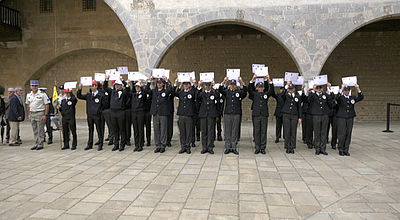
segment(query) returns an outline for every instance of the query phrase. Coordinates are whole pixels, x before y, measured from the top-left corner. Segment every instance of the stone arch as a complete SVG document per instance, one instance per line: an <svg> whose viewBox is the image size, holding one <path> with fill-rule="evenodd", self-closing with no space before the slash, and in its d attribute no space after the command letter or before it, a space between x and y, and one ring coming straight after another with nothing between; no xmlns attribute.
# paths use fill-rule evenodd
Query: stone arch
<svg viewBox="0 0 400 220"><path fill-rule="evenodd" d="M234 24L246 26L258 30L272 38L282 46L288 53L301 73L304 73L303 65L311 63L311 61L307 54L306 49L299 43L294 35L286 30L277 28L277 24L273 21L254 12L248 11L244 12L240 10L236 11L224 10L214 11L198 15L192 19L190 24L186 21L183 22L170 29L157 43L151 53L149 59L149 68L154 68L159 65L163 57L174 44L177 41L183 37L201 28L218 24ZM299 54L305 54L307 58L305 58ZM242 17L239 16L240 12L244 14ZM147 70L148 73L151 70Z"/></svg>

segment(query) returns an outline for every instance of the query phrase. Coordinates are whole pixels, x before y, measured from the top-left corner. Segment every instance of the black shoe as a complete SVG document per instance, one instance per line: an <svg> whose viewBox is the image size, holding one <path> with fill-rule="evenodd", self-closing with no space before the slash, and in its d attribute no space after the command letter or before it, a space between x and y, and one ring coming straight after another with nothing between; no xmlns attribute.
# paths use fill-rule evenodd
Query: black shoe
<svg viewBox="0 0 400 220"><path fill-rule="evenodd" d="M318 155L322 152L318 151L320 150L316 150L315 154Z"/></svg>
<svg viewBox="0 0 400 220"><path fill-rule="evenodd" d="M332 149L336 150L336 146L334 145L330 146L332 147Z"/></svg>
<svg viewBox="0 0 400 220"><path fill-rule="evenodd" d="M76 150L77 149L76 146L74 146L70 149L72 150Z"/></svg>
<svg viewBox="0 0 400 220"><path fill-rule="evenodd" d="M89 150L93 148L90 146L86 146L88 147L84 148L85 152L87 150Z"/></svg>
<svg viewBox="0 0 400 220"><path fill-rule="evenodd" d="M109 145L113 145L114 144L113 141L109 141L108 144Z"/></svg>
<svg viewBox="0 0 400 220"><path fill-rule="evenodd" d="M207 151L211 154L215 154L214 153L213 149L211 149Z"/></svg>
<svg viewBox="0 0 400 220"><path fill-rule="evenodd" d="M196 146L195 143L192 143L191 146L193 148L197 147Z"/></svg>
<svg viewBox="0 0 400 220"><path fill-rule="evenodd" d="M228 150L227 148L224 152L224 154L229 154L230 152L229 148Z"/></svg>
<svg viewBox="0 0 400 220"><path fill-rule="evenodd" d="M260 152L259 148L258 150L257 148L254 153L255 154L259 154Z"/></svg>
<svg viewBox="0 0 400 220"><path fill-rule="evenodd" d="M125 146L121 146L119 149L119 151L124 151Z"/></svg>
<svg viewBox="0 0 400 220"><path fill-rule="evenodd" d="M93 145L99 145L101 143L98 141Z"/></svg>
<svg viewBox="0 0 400 220"><path fill-rule="evenodd" d="M289 149L286 149L286 153L289 153Z"/></svg>
<svg viewBox="0 0 400 220"><path fill-rule="evenodd" d="M49 143L49 145L53 143L53 141L49 139L47 143L48 145Z"/></svg>
<svg viewBox="0 0 400 220"><path fill-rule="evenodd" d="M217 140L220 141L222 141L222 136L218 136Z"/></svg>
<svg viewBox="0 0 400 220"><path fill-rule="evenodd" d="M119 149L119 147L118 146L114 146L112 149L112 151L120 150Z"/></svg>
<svg viewBox="0 0 400 220"><path fill-rule="evenodd" d="M13 143L9 144L9 146L20 146L20 144L16 143Z"/></svg>
<svg viewBox="0 0 400 220"><path fill-rule="evenodd" d="M201 154L204 154L208 152L207 150L203 149L201 152Z"/></svg>
<svg viewBox="0 0 400 220"><path fill-rule="evenodd" d="M104 141L110 141L110 138L107 137Z"/></svg>
<svg viewBox="0 0 400 220"><path fill-rule="evenodd" d="M138 147L136 146L133 151L135 152L138 151Z"/></svg>
<svg viewBox="0 0 400 220"><path fill-rule="evenodd" d="M6 143L9 144L9 140L7 138Z"/></svg>
<svg viewBox="0 0 400 220"><path fill-rule="evenodd" d="M341 156L345 156L344 152L343 151L339 151L339 155Z"/></svg>
<svg viewBox="0 0 400 220"><path fill-rule="evenodd" d="M186 152L187 154L191 154L191 150L189 149L187 149Z"/></svg>
<svg viewBox="0 0 400 220"><path fill-rule="evenodd" d="M100 151L104 148L102 146L98 146L98 151Z"/></svg>
<svg viewBox="0 0 400 220"><path fill-rule="evenodd" d="M64 146L64 148L63 146L61 150L64 150L69 149L69 146Z"/></svg>
<svg viewBox="0 0 400 220"><path fill-rule="evenodd" d="M160 152L160 148L156 148L154 151L154 153L156 153Z"/></svg>
<svg viewBox="0 0 400 220"><path fill-rule="evenodd" d="M230 150L236 155L238 155L240 153L235 149L234 150Z"/></svg>
<svg viewBox="0 0 400 220"><path fill-rule="evenodd" d="M37 146L35 146L30 149L32 150L36 150L37 148Z"/></svg>
<svg viewBox="0 0 400 220"><path fill-rule="evenodd" d="M345 157L346 156L350 156L350 153L348 152L344 152Z"/></svg>
<svg viewBox="0 0 400 220"><path fill-rule="evenodd" d="M160 153L164 153L165 152L165 148L161 148L159 151Z"/></svg>
<svg viewBox="0 0 400 220"><path fill-rule="evenodd" d="M150 146L151 145L150 142L147 142L146 146Z"/></svg>
<svg viewBox="0 0 400 220"><path fill-rule="evenodd" d="M183 148L177 153L181 154L187 151L185 150L187 149L183 149Z"/></svg>
<svg viewBox="0 0 400 220"><path fill-rule="evenodd" d="M292 154L294 154L295 153L293 149L289 152Z"/></svg>
<svg viewBox="0 0 400 220"><path fill-rule="evenodd" d="M260 153L261 151L261 154L266 154L266 153L265 149L261 149Z"/></svg>
<svg viewBox="0 0 400 220"><path fill-rule="evenodd" d="M308 146L308 149L312 149L314 147L310 144L306 145Z"/></svg>
<svg viewBox="0 0 400 220"><path fill-rule="evenodd" d="M139 152L143 150L143 147L138 147L137 151Z"/></svg>
<svg viewBox="0 0 400 220"><path fill-rule="evenodd" d="M329 154L325 151L320 152L324 155L328 155Z"/></svg>
<svg viewBox="0 0 400 220"><path fill-rule="evenodd" d="M42 147L37 147L36 150L42 150L44 148Z"/></svg>
<svg viewBox="0 0 400 220"><path fill-rule="evenodd" d="M275 143L279 143L279 139L277 139L276 138Z"/></svg>

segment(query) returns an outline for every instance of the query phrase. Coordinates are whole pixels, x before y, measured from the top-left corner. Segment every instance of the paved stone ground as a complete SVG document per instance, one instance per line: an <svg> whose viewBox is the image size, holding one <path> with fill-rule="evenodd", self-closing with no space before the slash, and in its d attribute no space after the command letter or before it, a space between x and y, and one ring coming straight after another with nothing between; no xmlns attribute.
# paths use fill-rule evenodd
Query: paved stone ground
<svg viewBox="0 0 400 220"><path fill-rule="evenodd" d="M94 150L87 152L83 151L87 136L86 124L82 121L78 124L79 146L77 151L60 151L58 143L48 146L41 152L33 152L28 149L32 146L32 132L29 124L23 123L22 128L23 146L19 147L0 146L0 219L121 219L298 219L400 219L400 123L394 123L391 128L397 132L390 134L382 133L384 123L356 123L351 148L351 157L342 157L329 148L329 156L315 156L313 150L308 150L305 145L298 143L296 154L292 155L285 154L281 143L277 144L273 143L273 123L271 123L268 138L268 154L255 156L253 152L250 123L244 123L239 156L223 154L223 142L217 142L215 155L200 155L198 146L191 155L178 155L178 133L175 132L173 147L167 149L165 154L153 154L153 146L139 153L132 153L132 147L123 152L111 152L109 147L100 152Z"/></svg>

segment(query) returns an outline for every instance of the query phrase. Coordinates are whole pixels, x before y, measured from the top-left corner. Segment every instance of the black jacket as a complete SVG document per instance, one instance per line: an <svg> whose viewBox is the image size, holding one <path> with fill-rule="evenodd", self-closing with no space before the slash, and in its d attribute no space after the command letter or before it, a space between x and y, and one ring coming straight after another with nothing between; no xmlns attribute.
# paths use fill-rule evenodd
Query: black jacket
<svg viewBox="0 0 400 220"><path fill-rule="evenodd" d="M24 107L23 105L16 96L18 96L15 94L9 98L9 109L8 120L13 122L17 122L24 121L25 115ZM18 120L17 118L22 116L22 120ZM21 100L22 102L22 99Z"/></svg>
<svg viewBox="0 0 400 220"><path fill-rule="evenodd" d="M182 116L192 116L196 115L196 101L197 91L196 89L192 87L187 91L185 91L179 88L174 87L174 95L179 98L179 103L177 113L177 115Z"/></svg>
<svg viewBox="0 0 400 220"><path fill-rule="evenodd" d="M144 89L146 88L142 87L140 92L138 93L134 87L134 85L132 91L130 91L129 103L128 108L129 106L130 111L135 112L143 112L146 110L147 104L147 103L151 101L148 100L148 92ZM128 88L128 92L130 89L131 88Z"/></svg>
<svg viewBox="0 0 400 220"><path fill-rule="evenodd" d="M302 118L301 103L301 99L300 95L296 92L295 91L294 96L290 94L285 92L286 93L282 94L282 98L284 102L284 104L281 110L281 112L287 114L296 115L300 118Z"/></svg>
<svg viewBox="0 0 400 220"><path fill-rule="evenodd" d="M211 90L208 92L200 90L197 96L197 101L199 104L199 109L198 116L199 118L214 117L214 118L220 116L220 113L218 108L220 101L220 93L214 90Z"/></svg>
<svg viewBox="0 0 400 220"><path fill-rule="evenodd" d="M79 89L77 92L77 98L86 101L86 112L88 117L100 117L102 112L103 107L104 93L100 91L94 96L93 97L93 92L91 91L86 94L82 95L82 89Z"/></svg>
<svg viewBox="0 0 400 220"><path fill-rule="evenodd" d="M273 93L272 96L276 101L276 105L275 109L274 116L278 117L282 117L282 113L281 111L284 105L284 103L283 96L285 95L284 91L283 93L279 93L277 94Z"/></svg>
<svg viewBox="0 0 400 220"><path fill-rule="evenodd" d="M107 92L110 96L110 109L113 110L125 110L126 108L126 104L128 103L129 95L129 91L123 88L126 84L123 80L124 85L123 86L120 90L112 89L108 87L108 81L105 81L103 86L106 93Z"/></svg>
<svg viewBox="0 0 400 220"><path fill-rule="evenodd" d="M308 102L310 103L311 109L311 114L314 115L328 115L328 117L330 113L332 108L332 99L331 95L326 93L327 92L323 92L319 95L318 96L317 92L313 92L308 95Z"/></svg>
<svg viewBox="0 0 400 220"><path fill-rule="evenodd" d="M224 114L242 114L242 100L246 97L247 93L247 87L243 85L243 89L237 88L234 90L232 90L226 87L221 85L219 88L219 92L223 94L225 97L225 107Z"/></svg>
<svg viewBox="0 0 400 220"><path fill-rule="evenodd" d="M359 101L363 100L364 97L361 91L356 98L356 96L349 96L349 98L347 98L343 95L339 94L338 95L336 98L338 109L336 113L336 117L341 118L351 118L356 116L356 113L354 107L355 103L359 102Z"/></svg>
<svg viewBox="0 0 400 220"><path fill-rule="evenodd" d="M171 87L170 83L166 83L165 87L159 91L158 88L150 89L152 90L149 89L150 85L148 82L146 91L147 90L151 96L152 97L151 102L151 107L150 112L153 116L157 114L161 116L167 116L171 115L171 106L170 95L172 91L172 87ZM172 100L173 102L173 97Z"/></svg>
<svg viewBox="0 0 400 220"><path fill-rule="evenodd" d="M274 89L273 84L269 84L267 80L264 83L264 91L261 93L256 90L254 86L254 82L250 83L249 83L248 87L249 97L253 102L251 107L252 111L252 116L263 116L267 117L269 116L268 103L269 98L271 97L274 92Z"/></svg>
<svg viewBox="0 0 400 220"><path fill-rule="evenodd" d="M71 93L71 97L68 99L66 98L62 100L60 107L60 111L62 115L63 118L68 119L73 119L75 118L76 106L76 105L78 101L76 97Z"/></svg>

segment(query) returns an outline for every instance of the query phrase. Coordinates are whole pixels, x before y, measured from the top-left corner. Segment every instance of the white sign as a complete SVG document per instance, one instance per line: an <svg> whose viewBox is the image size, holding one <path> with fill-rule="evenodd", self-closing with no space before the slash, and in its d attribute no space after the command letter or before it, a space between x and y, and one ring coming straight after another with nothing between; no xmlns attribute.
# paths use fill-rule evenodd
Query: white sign
<svg viewBox="0 0 400 220"><path fill-rule="evenodd" d="M263 77L268 76L269 72L268 74L268 67L266 66L263 67L259 66L261 67L256 67L255 70L255 72L254 72L257 77Z"/></svg>
<svg viewBox="0 0 400 220"><path fill-rule="evenodd" d="M77 81L73 81L75 82L65 82L64 85L64 89L75 89L77 84Z"/></svg>
<svg viewBox="0 0 400 220"><path fill-rule="evenodd" d="M285 76L284 80L286 81L290 81L292 82L296 80L297 80L297 78L299 75L299 73L287 72L285 72Z"/></svg>
<svg viewBox="0 0 400 220"><path fill-rule="evenodd" d="M107 76L103 73L95 73L95 81L99 82L104 81L105 81L105 76Z"/></svg>
<svg viewBox="0 0 400 220"><path fill-rule="evenodd" d="M314 80L308 80L308 87L309 89L313 89L314 85L315 85Z"/></svg>
<svg viewBox="0 0 400 220"><path fill-rule="evenodd" d="M319 86L326 85L328 83L328 79L327 75L321 75L313 77L313 82L314 80L315 85Z"/></svg>
<svg viewBox="0 0 400 220"><path fill-rule="evenodd" d="M106 77L107 76L109 76L109 80L116 80L120 79L120 73L116 71L118 70L115 69L108 69L110 70L105 70Z"/></svg>
<svg viewBox="0 0 400 220"><path fill-rule="evenodd" d="M128 73L128 67L117 67L118 72L122 75L127 75Z"/></svg>
<svg viewBox="0 0 400 220"><path fill-rule="evenodd" d="M346 86L355 86L357 83L357 76L353 76L349 77L346 77L342 78L342 83Z"/></svg>
<svg viewBox="0 0 400 220"><path fill-rule="evenodd" d="M282 78L275 78L273 79L272 80L275 88L276 87L284 87L284 79Z"/></svg>
<svg viewBox="0 0 400 220"><path fill-rule="evenodd" d="M330 90L336 95L339 93L340 87L338 86L331 86Z"/></svg>
<svg viewBox="0 0 400 220"><path fill-rule="evenodd" d="M178 81L181 82L191 82L192 72L178 72L177 75Z"/></svg>
<svg viewBox="0 0 400 220"><path fill-rule="evenodd" d="M238 79L240 76L240 69L228 69L226 70L227 74L228 80L238 80Z"/></svg>
<svg viewBox="0 0 400 220"><path fill-rule="evenodd" d="M255 74L255 70L259 67L263 67L266 65L262 64L252 64L252 73Z"/></svg>
<svg viewBox="0 0 400 220"><path fill-rule="evenodd" d="M292 81L293 85L303 85L304 83L304 76L299 76L295 79L297 80Z"/></svg>
<svg viewBox="0 0 400 220"><path fill-rule="evenodd" d="M128 72L128 80L132 81L147 80L147 76L141 73L137 72Z"/></svg>
<svg viewBox="0 0 400 220"><path fill-rule="evenodd" d="M92 84L92 77L80 77L80 82L82 85L83 86L91 86Z"/></svg>
<svg viewBox="0 0 400 220"><path fill-rule="evenodd" d="M207 72L205 73L200 73L200 80L203 82L213 82L214 80L214 72Z"/></svg>
<svg viewBox="0 0 400 220"><path fill-rule="evenodd" d="M155 78L163 78L163 76L167 76L165 77L169 78L170 70L162 69L153 69L152 72L152 76Z"/></svg>

